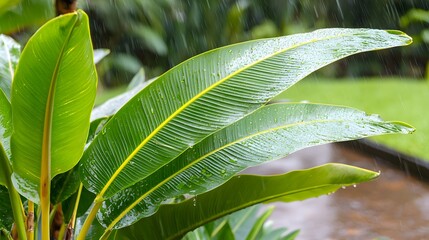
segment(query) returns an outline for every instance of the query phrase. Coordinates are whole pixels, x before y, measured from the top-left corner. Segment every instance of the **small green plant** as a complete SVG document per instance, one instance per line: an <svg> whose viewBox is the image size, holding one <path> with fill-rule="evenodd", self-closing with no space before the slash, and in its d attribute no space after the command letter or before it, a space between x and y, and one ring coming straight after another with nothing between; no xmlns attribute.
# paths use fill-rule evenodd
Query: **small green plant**
<svg viewBox="0 0 429 240"><path fill-rule="evenodd" d="M312 72L334 61L356 53L410 44L412 39L401 32L365 29L325 29L309 33L246 42L213 50L190 59L153 80L141 83L127 93L93 110L97 79L87 17L81 10L53 19L40 28L29 41L20 56L15 43L5 36L1 37L1 47L5 54L1 54L0 131L1 140L0 163L0 224L1 234L17 239L51 239L53 230L53 217L62 212L59 235L71 239L179 239L193 229L233 212L258 203L270 201L295 201L330 193L342 187L374 179L378 173L346 165L330 164L311 169L286 173L278 176L237 175L242 169L285 156L299 149L330 142L342 141L382 134L409 133L414 130L404 123L383 121L378 117L351 108L317 104L291 103L267 104L272 98ZM183 200L174 202L180 196L185 196Z"/></svg>
<svg viewBox="0 0 429 240"><path fill-rule="evenodd" d="M243 239L252 240L256 239L261 240L272 240L276 239L287 240L294 240L299 233L298 229L289 233L287 229L281 228L274 229L270 221L266 220L272 213L274 208L272 207L267 209L258 217L258 213L262 208L259 206L253 206L246 209L238 211L232 214L207 224L187 234L183 239L186 240L209 239Z"/></svg>

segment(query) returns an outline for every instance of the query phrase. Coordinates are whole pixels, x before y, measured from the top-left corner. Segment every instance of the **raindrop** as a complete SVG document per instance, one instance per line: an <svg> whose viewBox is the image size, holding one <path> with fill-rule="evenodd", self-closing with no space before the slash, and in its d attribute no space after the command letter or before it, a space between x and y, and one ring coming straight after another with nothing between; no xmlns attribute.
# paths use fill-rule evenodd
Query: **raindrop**
<svg viewBox="0 0 429 240"><path fill-rule="evenodd" d="M358 186L355 184L353 184L353 187L356 188Z"/></svg>
<svg viewBox="0 0 429 240"><path fill-rule="evenodd" d="M204 176L209 177L212 175L206 168L203 168L201 171L201 172Z"/></svg>
<svg viewBox="0 0 429 240"><path fill-rule="evenodd" d="M182 188L186 185L185 184L184 182L180 182L177 186L177 187L179 190L184 189Z"/></svg>
<svg viewBox="0 0 429 240"><path fill-rule="evenodd" d="M233 163L237 163L237 160L231 158L230 160L229 158L229 162L235 164Z"/></svg>
<svg viewBox="0 0 429 240"><path fill-rule="evenodd" d="M346 187L344 186L340 187L343 189L346 189Z"/></svg>

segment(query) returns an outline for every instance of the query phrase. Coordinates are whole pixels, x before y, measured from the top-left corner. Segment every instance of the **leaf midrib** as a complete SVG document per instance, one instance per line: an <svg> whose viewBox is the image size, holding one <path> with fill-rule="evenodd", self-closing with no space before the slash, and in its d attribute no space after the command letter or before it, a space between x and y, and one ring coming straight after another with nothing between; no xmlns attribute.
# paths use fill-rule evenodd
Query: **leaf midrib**
<svg viewBox="0 0 429 240"><path fill-rule="evenodd" d="M49 89L45 110L44 124L42 140L42 156L40 184L42 187L43 183L42 182L44 177L50 180L51 176L51 151L52 129L53 115L54 109L54 101L59 70L64 54L66 46L68 45L73 31L76 25L79 20L77 14L74 17L74 22L61 48L51 79L51 83Z"/></svg>
<svg viewBox="0 0 429 240"><path fill-rule="evenodd" d="M262 131L243 137L217 148L202 156L197 158L197 159L190 162L186 166L182 168L159 183L146 192L140 197L126 208L123 212L116 217L106 229L106 232L111 229L130 211L145 198L171 180L188 169L192 167L209 156L214 154L224 149L236 144L261 135L268 134L275 131L302 125L306 125L316 123L342 122L350 121L350 119L325 119L321 120L319 119L317 120L306 121L289 124L283 125L273 128ZM367 121L374 122L373 120L369 120ZM356 120L363 120L361 119L353 119Z"/></svg>
<svg viewBox="0 0 429 240"><path fill-rule="evenodd" d="M322 41L330 39L339 38L347 36L357 35L352 33L350 34L339 34L334 36L330 36L323 38L318 38L312 39L308 41L293 45L287 48L277 51L272 54L268 55L268 56L243 67L228 75L222 79L211 85L192 98L188 101L165 120L147 136L125 160L114 173L107 182L102 189L95 199L95 202L100 202L104 201L104 195L114 181L121 172L141 149L163 128L173 119L182 112L189 106L197 100L202 96L203 96L211 90L225 82L229 79L238 74L268 59L272 57L295 48L318 41ZM161 168L170 162L166 162L157 169L155 171Z"/></svg>

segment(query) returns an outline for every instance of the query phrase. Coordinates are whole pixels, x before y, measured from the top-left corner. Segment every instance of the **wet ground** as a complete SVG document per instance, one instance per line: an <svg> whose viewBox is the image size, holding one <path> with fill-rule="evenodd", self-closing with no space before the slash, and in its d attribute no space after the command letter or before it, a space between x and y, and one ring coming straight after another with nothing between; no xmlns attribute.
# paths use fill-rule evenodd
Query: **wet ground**
<svg viewBox="0 0 429 240"><path fill-rule="evenodd" d="M338 145L330 144L300 151L288 157L254 169L249 169L248 172L257 172L261 174L280 173L296 169L308 168L329 162L335 162L344 163L376 171L381 171L381 175L377 180L340 190L331 195L292 203L275 203L276 209L271 218L275 226L284 226L290 229L302 229L297 240L352 239L401 239L412 240L429 239L429 184L418 180L405 172L392 167L376 158L361 154L355 150L342 147Z"/></svg>

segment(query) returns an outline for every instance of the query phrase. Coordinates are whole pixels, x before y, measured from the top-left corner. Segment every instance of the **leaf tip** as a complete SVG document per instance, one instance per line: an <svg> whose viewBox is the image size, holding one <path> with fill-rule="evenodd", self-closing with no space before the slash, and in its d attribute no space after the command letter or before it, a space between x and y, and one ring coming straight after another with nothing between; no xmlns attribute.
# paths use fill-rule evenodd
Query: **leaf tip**
<svg viewBox="0 0 429 240"><path fill-rule="evenodd" d="M410 134L414 132L415 132L416 128L411 125L408 124L408 123L397 121L391 123L397 128L398 132L398 133L405 134Z"/></svg>
<svg viewBox="0 0 429 240"><path fill-rule="evenodd" d="M405 33L401 31L397 30L385 30L390 34L391 34L403 37L405 41L405 45L410 45L413 41L412 37L409 36Z"/></svg>

